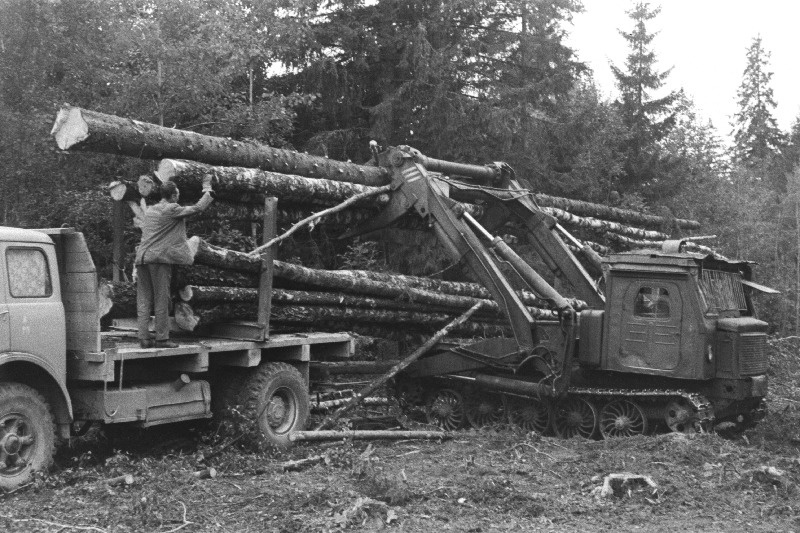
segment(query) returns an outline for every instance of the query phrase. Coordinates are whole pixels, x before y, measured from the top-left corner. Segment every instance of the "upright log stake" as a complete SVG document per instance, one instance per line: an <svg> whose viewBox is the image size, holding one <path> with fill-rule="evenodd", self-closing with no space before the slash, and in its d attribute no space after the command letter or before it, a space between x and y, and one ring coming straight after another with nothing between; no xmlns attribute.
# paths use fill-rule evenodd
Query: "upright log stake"
<svg viewBox="0 0 800 533"><path fill-rule="evenodd" d="M358 403L364 398L371 394L390 379L403 370L431 349L443 338L448 335L450 331L467 321L476 312L483 306L483 302L478 302L463 314L440 330L423 345L395 366L387 373L372 382L349 399L347 403L330 416L325 418L314 431L319 431L332 424Z"/></svg>
<svg viewBox="0 0 800 533"><path fill-rule="evenodd" d="M273 284L273 262L276 254L272 248L268 247L261 252L262 265L259 283L259 288L258 323L263 326L265 338L269 338L269 322L271 311L271 299ZM278 199L273 197L267 197L264 206L263 237L263 243L270 242L275 236L277 232L277 211Z"/></svg>

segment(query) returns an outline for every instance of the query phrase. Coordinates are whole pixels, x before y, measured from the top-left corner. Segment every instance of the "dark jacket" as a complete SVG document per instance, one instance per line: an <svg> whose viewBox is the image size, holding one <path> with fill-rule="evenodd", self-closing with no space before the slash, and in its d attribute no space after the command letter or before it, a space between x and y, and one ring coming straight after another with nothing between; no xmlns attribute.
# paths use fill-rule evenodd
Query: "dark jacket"
<svg viewBox="0 0 800 533"><path fill-rule="evenodd" d="M157 263L188 265L193 263L193 255L188 247L185 221L186 217L203 211L214 201L208 192L195 205L183 207L176 203L163 200L156 204L147 208L142 227L142 238L137 250L135 265Z"/></svg>

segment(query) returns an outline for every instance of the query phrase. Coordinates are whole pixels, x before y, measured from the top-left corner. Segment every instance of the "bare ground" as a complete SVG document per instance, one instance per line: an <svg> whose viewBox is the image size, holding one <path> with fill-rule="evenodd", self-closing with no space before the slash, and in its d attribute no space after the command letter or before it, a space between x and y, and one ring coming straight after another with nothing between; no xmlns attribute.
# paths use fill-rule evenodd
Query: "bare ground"
<svg viewBox="0 0 800 533"><path fill-rule="evenodd" d="M509 430L461 433L452 441L427 443L418 441L303 445L284 453L256 451L240 443L220 451L227 441L208 433L186 432L140 436L131 434L112 446L101 436L81 440L60 452L55 470L19 491L1 496L0 527L6 531L294 532L299 531L534 531L800 531L800 367L795 346L776 340L772 357L770 415L757 427L727 441L716 434L674 434L602 441L562 440ZM623 472L650 476L658 488L633 485L604 498L598 494L605 475ZM298 472L282 472L282 462L315 455L327 455L326 461ZM133 474L133 485L109 488L101 481L122 474ZM219 472L215 479L197 479L192 474L211 465Z"/></svg>

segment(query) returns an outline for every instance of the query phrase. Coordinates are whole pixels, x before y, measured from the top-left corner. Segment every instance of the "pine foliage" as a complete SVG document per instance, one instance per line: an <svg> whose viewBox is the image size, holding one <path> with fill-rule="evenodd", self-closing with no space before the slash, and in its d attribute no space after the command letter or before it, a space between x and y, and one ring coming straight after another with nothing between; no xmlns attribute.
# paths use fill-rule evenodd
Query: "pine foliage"
<svg viewBox="0 0 800 533"><path fill-rule="evenodd" d="M681 95L681 91L672 91L662 96L657 96L658 91L663 88L671 70L658 71L656 65L656 55L651 46L656 35L648 31L647 24L659 14L661 8L652 8L646 2L637 2L633 8L627 12L634 25L633 31L619 31L627 42L630 51L623 68L611 65L621 97L618 102L619 110L629 135L622 148L626 155L625 184L629 190L635 190L655 179L662 179L669 165L664 155L660 153L658 142L666 137L675 124L676 118L675 104Z"/></svg>
<svg viewBox="0 0 800 533"><path fill-rule="evenodd" d="M769 69L770 52L764 49L760 35L755 37L746 54L747 62L742 81L737 93L739 109L734 117L733 128L733 136L738 160L747 164L759 164L779 152L783 144L783 136L772 113L776 107L773 91L770 84L773 73Z"/></svg>

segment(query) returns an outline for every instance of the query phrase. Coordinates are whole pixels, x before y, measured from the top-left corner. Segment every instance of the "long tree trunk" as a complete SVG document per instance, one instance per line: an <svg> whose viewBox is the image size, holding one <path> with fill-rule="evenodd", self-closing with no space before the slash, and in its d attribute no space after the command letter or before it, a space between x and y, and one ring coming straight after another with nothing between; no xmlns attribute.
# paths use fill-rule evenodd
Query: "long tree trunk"
<svg viewBox="0 0 800 533"><path fill-rule="evenodd" d="M297 290L273 289L271 296L271 303L287 305L339 306L369 309L392 310L419 312L456 313L462 311L467 307L451 307L437 306L384 298L328 292L316 292ZM183 301L192 305L222 304L229 303L256 304L258 300L258 290L249 288L188 285L178 290L178 297ZM483 304L479 316L492 315L495 319L499 313L499 306L491 300L477 300ZM557 318L548 309L528 308L532 315L541 318ZM462 302L468 303L469 299Z"/></svg>
<svg viewBox="0 0 800 533"><path fill-rule="evenodd" d="M700 229L700 223L694 220L665 218L660 216L650 215L627 209L617 208L605 205L535 193L534 197L539 205L558 208L580 216L600 218L607 220L650 227L661 227L673 225L679 229L694 230Z"/></svg>
<svg viewBox="0 0 800 533"><path fill-rule="evenodd" d="M334 271L313 269L279 261L274 261L273 276L293 281L303 286L390 298L399 298L416 302L445 307L466 309L477 303L477 299L491 299L490 293L479 284L469 283L442 282L425 278L349 270ZM191 249L195 250L194 261L199 264L242 272L258 273L261 267L261 259L242 252L237 252L212 245L197 237L193 237L189 240ZM523 303L532 307L546 307L545 302L528 291L520 291ZM585 309L586 303L577 300L569 299L575 309Z"/></svg>
<svg viewBox="0 0 800 533"><path fill-rule="evenodd" d="M647 230L621 224L616 222L589 217L578 216L558 208L550 207L543 207L542 210L554 217L560 222L565 225L587 229L602 233L610 231L620 234L640 239L665 240L669 238L669 235L665 233L651 230Z"/></svg>
<svg viewBox="0 0 800 533"><path fill-rule="evenodd" d="M214 166L194 161L166 159L159 164L157 175L163 181L173 181L190 197L199 196L204 176L211 174L214 178L214 194L220 199L235 203L250 203L263 204L264 196L274 196L283 201L322 205L335 205L355 195L374 190L372 187L328 178L311 178L298 175L273 172L251 168ZM388 194L365 200L364 206L382 206L388 204L389 198Z"/></svg>
<svg viewBox="0 0 800 533"><path fill-rule="evenodd" d="M351 324L385 325L395 328L408 326L420 331L434 331L452 320L456 315L443 313L431 313L342 307L281 305L273 305L269 324L317 326L328 323ZM257 310L255 306L243 304L225 304L209 307L195 307L182 303L175 306L175 317L180 327L190 331L217 323L235 320L254 320ZM497 321L473 321L461 325L453 332L462 335L488 337L505 336L510 329Z"/></svg>
<svg viewBox="0 0 800 533"><path fill-rule="evenodd" d="M172 158L185 159L216 165L256 168L268 171L356 184L380 186L390 182L390 174L385 168L347 163L271 147L251 142L243 142L184 131L65 105L59 112L51 132L61 150L90 151L150 159ZM652 227L670 225L683 229L699 229L698 221L660 217L598 204L536 194L535 197L540 204L559 208L580 216L587 216Z"/></svg>
<svg viewBox="0 0 800 533"><path fill-rule="evenodd" d="M185 131L65 105L59 112L51 132L60 149L108 153L148 159L175 158L206 162L210 164L256 168L276 172L290 172L298 175L379 186L390 182L386 169L342 162L271 147L251 142L244 142Z"/></svg>

